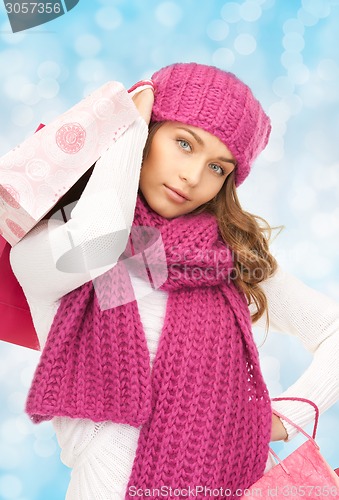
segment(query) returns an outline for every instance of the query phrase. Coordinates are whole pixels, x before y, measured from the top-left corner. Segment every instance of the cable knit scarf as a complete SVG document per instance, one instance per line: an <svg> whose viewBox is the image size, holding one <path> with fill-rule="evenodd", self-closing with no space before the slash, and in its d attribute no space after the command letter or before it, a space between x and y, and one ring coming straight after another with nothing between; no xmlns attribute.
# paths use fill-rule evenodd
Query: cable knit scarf
<svg viewBox="0 0 339 500"><path fill-rule="evenodd" d="M165 487L178 488L176 498L187 498L188 487L227 488L236 496L236 488L246 488L262 476L267 460L271 426L271 407L269 395L260 370L257 350L252 337L250 315L244 295L238 291L232 279L234 269L231 250L222 241L215 218L211 214L187 215L172 219L165 219L150 208L142 196L138 195L133 226L126 250L114 268L92 282L88 282L63 298L53 323L28 395L26 410L35 423L58 416L125 423L141 428L138 446L125 499L134 498L138 487L138 498L148 498L150 489ZM130 279L129 272L141 277L154 288L168 291L166 314L152 371L146 339ZM209 493L200 490L199 498L211 498Z"/></svg>

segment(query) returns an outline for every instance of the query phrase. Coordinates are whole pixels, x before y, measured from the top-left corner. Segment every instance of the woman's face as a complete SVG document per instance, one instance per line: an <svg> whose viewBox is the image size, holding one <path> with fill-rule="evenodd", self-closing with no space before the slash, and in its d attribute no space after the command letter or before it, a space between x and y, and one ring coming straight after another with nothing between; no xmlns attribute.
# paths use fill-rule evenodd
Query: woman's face
<svg viewBox="0 0 339 500"><path fill-rule="evenodd" d="M142 166L139 186L141 191L150 207L160 215L166 218L172 218L189 213L203 204L211 200L219 191L223 185L227 176L235 167L235 160L226 146L216 137L200 128L178 122L165 122L155 133L150 148L149 153Z"/></svg>

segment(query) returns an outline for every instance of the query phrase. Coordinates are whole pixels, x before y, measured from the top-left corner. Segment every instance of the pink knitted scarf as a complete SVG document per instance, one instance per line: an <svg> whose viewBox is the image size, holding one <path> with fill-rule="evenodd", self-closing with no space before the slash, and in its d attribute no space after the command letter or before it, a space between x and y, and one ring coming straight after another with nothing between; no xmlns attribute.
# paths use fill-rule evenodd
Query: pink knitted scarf
<svg viewBox="0 0 339 500"><path fill-rule="evenodd" d="M234 271L231 251L222 241L215 218L211 214L187 215L168 220L153 211L142 197L138 195L132 231L126 250L115 267L93 282L89 282L65 296L62 300L52 326L28 395L26 410L34 422L51 419L54 415L103 421L110 420L142 428L125 499L133 499L138 488L138 498L149 498L147 490L163 486L182 489L183 493L175 498L188 498L185 489L199 485L208 488L227 488L234 492L238 488L246 488L262 476L267 460L271 426L271 407L269 395L260 370L257 350L252 336L249 310L244 295L239 292L232 279ZM131 283L128 277L128 269L155 282L163 276L162 251L166 257L168 276L159 287L168 292L166 315L152 371L147 344L136 301L130 299ZM198 498L210 498L209 493L201 494Z"/></svg>

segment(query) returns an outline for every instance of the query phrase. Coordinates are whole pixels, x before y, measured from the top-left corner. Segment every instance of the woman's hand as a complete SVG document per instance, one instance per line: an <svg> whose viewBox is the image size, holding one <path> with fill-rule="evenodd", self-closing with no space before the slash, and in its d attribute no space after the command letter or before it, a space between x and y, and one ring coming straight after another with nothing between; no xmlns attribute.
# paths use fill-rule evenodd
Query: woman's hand
<svg viewBox="0 0 339 500"><path fill-rule="evenodd" d="M132 99L140 114L148 125L150 121L154 99L154 94L152 89L149 88L142 90L133 95Z"/></svg>
<svg viewBox="0 0 339 500"><path fill-rule="evenodd" d="M285 428L281 420L277 415L273 414L272 415L272 420L271 437L271 441L285 440L288 436Z"/></svg>

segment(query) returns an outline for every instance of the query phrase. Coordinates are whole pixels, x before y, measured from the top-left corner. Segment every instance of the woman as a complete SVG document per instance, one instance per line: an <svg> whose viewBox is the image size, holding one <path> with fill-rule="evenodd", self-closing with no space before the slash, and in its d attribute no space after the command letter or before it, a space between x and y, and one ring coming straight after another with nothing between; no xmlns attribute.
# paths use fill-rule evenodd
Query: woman
<svg viewBox="0 0 339 500"><path fill-rule="evenodd" d="M271 412L275 408L302 426L313 419L312 407L296 402L271 402L260 368L258 355L251 331L251 321L264 326L267 314L271 328L297 335L314 355L313 363L285 395L312 399L322 412L339 399L339 370L336 363L339 349L338 306L283 271L268 250L269 226L261 219L242 211L235 189L247 178L252 163L268 142L271 122L249 88L235 76L213 67L191 63L171 65L154 74L155 97L149 88L132 96L142 115L95 165L93 173L68 222L54 219L42 222L12 250L11 263L26 294L41 343L46 344L27 400L27 410L34 422L53 418L65 465L73 468L67 499L155 497L175 489L177 499L192 496L208 497L208 489L227 488L234 497L252 484L269 468L268 441L293 438L296 430Z"/></svg>

